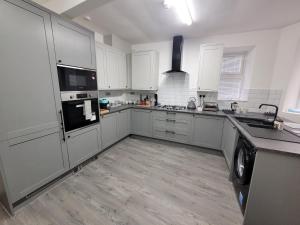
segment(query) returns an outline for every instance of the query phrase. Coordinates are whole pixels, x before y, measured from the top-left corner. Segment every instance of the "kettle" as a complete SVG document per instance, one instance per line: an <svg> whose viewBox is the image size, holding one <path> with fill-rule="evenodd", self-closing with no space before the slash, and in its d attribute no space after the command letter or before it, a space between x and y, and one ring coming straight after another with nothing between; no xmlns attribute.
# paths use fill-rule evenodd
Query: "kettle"
<svg viewBox="0 0 300 225"><path fill-rule="evenodd" d="M237 102L233 102L232 104L231 102L231 110L234 112L236 112L239 106Z"/></svg>
<svg viewBox="0 0 300 225"><path fill-rule="evenodd" d="M196 103L195 105L196 99L195 97L190 97L189 100L187 107L188 109L192 109L192 110L196 109Z"/></svg>

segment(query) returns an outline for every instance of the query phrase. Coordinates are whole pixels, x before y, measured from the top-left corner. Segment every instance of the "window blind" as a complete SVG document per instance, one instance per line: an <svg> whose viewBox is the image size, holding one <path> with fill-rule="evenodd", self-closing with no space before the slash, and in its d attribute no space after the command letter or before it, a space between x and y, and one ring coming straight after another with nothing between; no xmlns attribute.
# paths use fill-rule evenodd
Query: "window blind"
<svg viewBox="0 0 300 225"><path fill-rule="evenodd" d="M243 66L244 62L244 55L232 55L228 56L224 56L223 59L221 70L220 82L219 87L218 96L218 100L239 100L241 95L241 91L243 82L244 74Z"/></svg>

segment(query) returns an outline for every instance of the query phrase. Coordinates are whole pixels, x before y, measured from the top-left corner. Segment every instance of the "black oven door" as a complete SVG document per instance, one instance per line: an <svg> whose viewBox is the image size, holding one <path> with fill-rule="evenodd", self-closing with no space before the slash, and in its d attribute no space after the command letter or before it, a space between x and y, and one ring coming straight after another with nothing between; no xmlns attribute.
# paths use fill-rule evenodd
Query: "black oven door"
<svg viewBox="0 0 300 225"><path fill-rule="evenodd" d="M61 92L70 91L90 91L97 90L97 82L96 71L92 70L62 66L58 66L57 68L58 70L58 74L60 89Z"/></svg>
<svg viewBox="0 0 300 225"><path fill-rule="evenodd" d="M65 128L65 132L71 131L77 129L94 124L99 122L99 114L98 99L87 99L85 100L68 101L62 102L62 103L64 122ZM90 100L91 102L91 109L93 116L93 118L87 119L85 115L84 108L84 102Z"/></svg>

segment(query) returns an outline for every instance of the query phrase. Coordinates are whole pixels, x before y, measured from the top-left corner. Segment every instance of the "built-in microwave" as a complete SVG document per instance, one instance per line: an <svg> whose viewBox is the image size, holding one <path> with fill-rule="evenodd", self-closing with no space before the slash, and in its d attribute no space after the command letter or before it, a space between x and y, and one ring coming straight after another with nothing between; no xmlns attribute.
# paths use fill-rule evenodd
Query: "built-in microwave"
<svg viewBox="0 0 300 225"><path fill-rule="evenodd" d="M97 89L97 80L96 71L94 70L87 69L68 66L63 65L59 65L57 66L60 89L61 92L72 91L96 91Z"/></svg>

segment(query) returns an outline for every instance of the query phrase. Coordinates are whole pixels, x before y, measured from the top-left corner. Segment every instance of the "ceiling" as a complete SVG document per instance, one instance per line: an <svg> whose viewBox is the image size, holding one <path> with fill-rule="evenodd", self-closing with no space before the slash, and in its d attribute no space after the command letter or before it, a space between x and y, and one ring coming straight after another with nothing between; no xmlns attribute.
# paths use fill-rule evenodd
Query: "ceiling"
<svg viewBox="0 0 300 225"><path fill-rule="evenodd" d="M83 18L86 16L92 17L90 22L105 34L115 34L127 41L133 44L166 40L177 34L181 34L186 38L192 38L220 34L241 32L265 29L279 28L300 21L300 0L189 0L192 8L193 25L187 26L181 23L176 15L174 10L170 9L165 9L162 4L163 0L102 0L103 3L97 6L93 5L87 10L81 10L77 9L75 14L66 12L67 16ZM85 2L94 1L96 0L86 0Z"/></svg>

